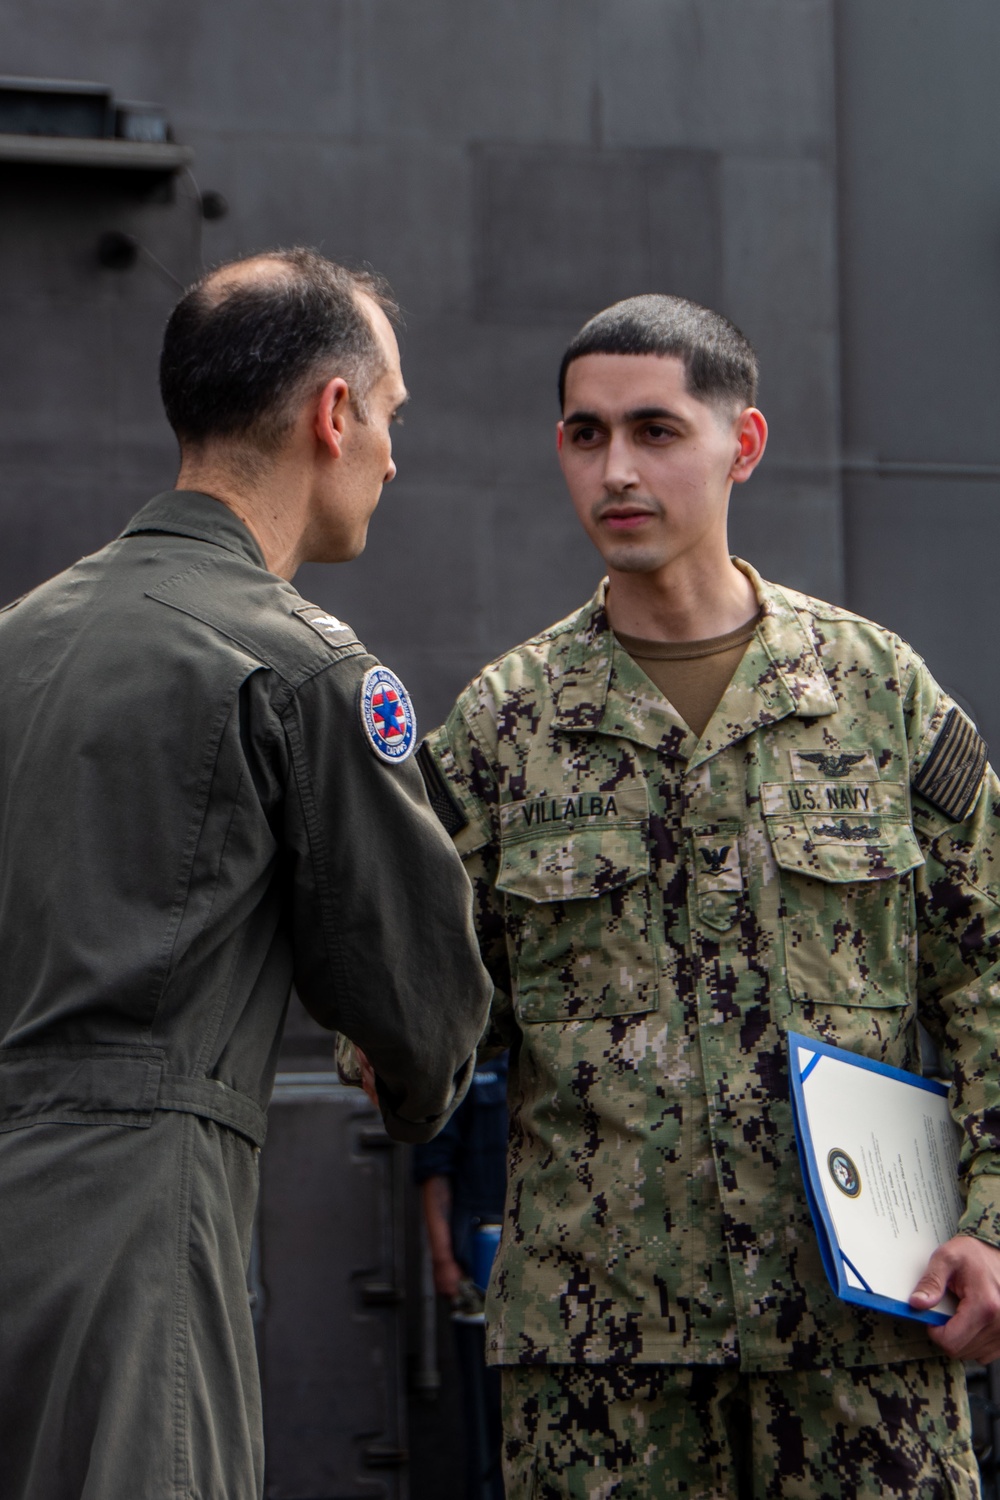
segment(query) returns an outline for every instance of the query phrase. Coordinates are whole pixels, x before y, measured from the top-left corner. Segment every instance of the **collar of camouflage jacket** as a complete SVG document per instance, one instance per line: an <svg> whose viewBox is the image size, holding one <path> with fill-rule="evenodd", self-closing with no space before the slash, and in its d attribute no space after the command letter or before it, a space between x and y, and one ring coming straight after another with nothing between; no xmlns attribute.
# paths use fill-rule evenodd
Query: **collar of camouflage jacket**
<svg viewBox="0 0 1000 1500"><path fill-rule="evenodd" d="M759 728L789 716L816 717L836 713L838 704L805 624L784 590L763 580L748 563L732 559L753 583L763 614L747 650L700 741L657 693L648 693L645 675L617 645L605 611L606 579L593 598L580 612L556 691L555 725L566 730L581 729L622 736L653 748L665 756L687 760L690 769Z"/></svg>
<svg viewBox="0 0 1000 1500"><path fill-rule="evenodd" d="M256 540L247 527L224 502L201 492L174 490L159 494L134 516L122 533L123 537L144 533L163 533L193 538L221 547L240 556L262 568L266 568L264 556Z"/></svg>

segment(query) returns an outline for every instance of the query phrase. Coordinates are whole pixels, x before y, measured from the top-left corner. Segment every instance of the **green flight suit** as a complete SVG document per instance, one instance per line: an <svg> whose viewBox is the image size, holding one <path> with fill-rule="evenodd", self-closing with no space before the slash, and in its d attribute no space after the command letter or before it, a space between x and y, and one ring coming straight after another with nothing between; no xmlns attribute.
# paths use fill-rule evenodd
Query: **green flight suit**
<svg viewBox="0 0 1000 1500"><path fill-rule="evenodd" d="M356 1040L376 1065L387 1129L400 1140L428 1139L464 1094L491 992L475 946L468 883L452 846L430 809L415 762L389 764L377 754L358 709L364 676L376 665L350 631L267 570L256 542L230 509L206 495L173 491L152 501L117 540L0 613L0 1350L0 1492L10 1500L250 1500L263 1492L259 1392L245 1275L267 1106L291 981L314 1017Z"/></svg>
<svg viewBox="0 0 1000 1500"><path fill-rule="evenodd" d="M923 1326L842 1303L827 1284L801 1182L788 1097L785 1031L791 1028L919 1072L917 1015L940 1047L965 1139L960 1166L967 1203L961 1229L1000 1245L1000 790L972 724L941 691L913 651L889 632L843 610L765 583L744 563L764 610L755 635L703 736L697 739L610 632L602 597L485 669L420 754L433 796L472 876L481 946L496 985L495 1039L511 1045L509 1182L506 1221L488 1302L488 1353L497 1364L730 1364L752 1371L863 1367L933 1354Z"/></svg>

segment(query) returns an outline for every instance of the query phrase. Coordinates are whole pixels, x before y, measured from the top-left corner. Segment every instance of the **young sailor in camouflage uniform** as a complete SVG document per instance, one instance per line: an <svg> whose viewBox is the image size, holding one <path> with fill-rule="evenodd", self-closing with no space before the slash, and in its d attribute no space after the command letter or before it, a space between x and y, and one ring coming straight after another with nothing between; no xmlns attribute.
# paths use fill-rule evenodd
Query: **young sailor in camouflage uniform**
<svg viewBox="0 0 1000 1500"><path fill-rule="evenodd" d="M510 1497L977 1495L960 1358L1000 1353L1000 1088L996 1071L1000 792L975 729L898 637L846 611L770 584L727 554L726 519L730 486L749 477L766 443L750 346L723 318L673 298L646 296L615 306L584 327L565 358L561 462L578 515L606 561L609 577L583 609L485 669L421 752L424 774L474 883L481 947L497 988L493 1031L511 1050L512 1127L506 1223L492 1291L488 1350L504 1368L507 1481ZM961 1235L938 1252L913 1304L933 1306L949 1281L960 1310L941 1331L844 1304L828 1288L802 1188L788 1097L785 1032L790 1028L918 1072L918 1016L941 1048L963 1137Z"/></svg>

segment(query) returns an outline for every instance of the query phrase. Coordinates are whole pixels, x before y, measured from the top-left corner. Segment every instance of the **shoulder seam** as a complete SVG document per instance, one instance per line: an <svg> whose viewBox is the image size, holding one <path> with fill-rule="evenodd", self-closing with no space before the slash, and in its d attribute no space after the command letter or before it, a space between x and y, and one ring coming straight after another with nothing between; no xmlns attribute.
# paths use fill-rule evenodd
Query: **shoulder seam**
<svg viewBox="0 0 1000 1500"><path fill-rule="evenodd" d="M336 646L328 642L321 646L318 632L301 631L302 660L293 673L289 671L286 664L269 658L270 654L262 650L260 643L249 640L237 627L229 628L224 624L189 606L186 601L171 598L152 589L144 590L144 596L152 602L174 609L205 626L257 661L260 666L272 671L294 689L337 662L349 657L370 654L358 639ZM202 569L206 564L198 564L173 578L188 577L191 572ZM283 654L275 650L274 656Z"/></svg>

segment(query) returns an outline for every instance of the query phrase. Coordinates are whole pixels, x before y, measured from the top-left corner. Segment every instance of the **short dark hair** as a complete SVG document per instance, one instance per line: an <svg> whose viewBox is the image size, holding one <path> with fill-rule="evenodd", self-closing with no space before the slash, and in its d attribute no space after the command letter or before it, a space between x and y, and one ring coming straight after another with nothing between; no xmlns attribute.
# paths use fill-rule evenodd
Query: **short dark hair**
<svg viewBox="0 0 1000 1500"><path fill-rule="evenodd" d="M365 396L384 369L384 359L359 296L367 296L392 317L398 312L385 283L371 273L348 270L311 250L298 248L268 252L219 266L191 286L174 309L166 327L160 365L160 388L166 415L181 445L197 447L214 438L241 440L247 448L265 454L275 451L290 431L299 405L312 384L318 389L337 374L348 380L356 409L365 417ZM238 267L254 267L254 275L240 277Z"/></svg>
<svg viewBox="0 0 1000 1500"><path fill-rule="evenodd" d="M756 404L758 364L754 350L740 330L723 315L682 298L665 294L643 294L615 303L588 321L572 339L563 357L559 374L559 408L564 408L566 373L571 362L585 355L599 353L632 355L651 354L679 357L685 365L688 392L706 401L735 402L742 408Z"/></svg>

